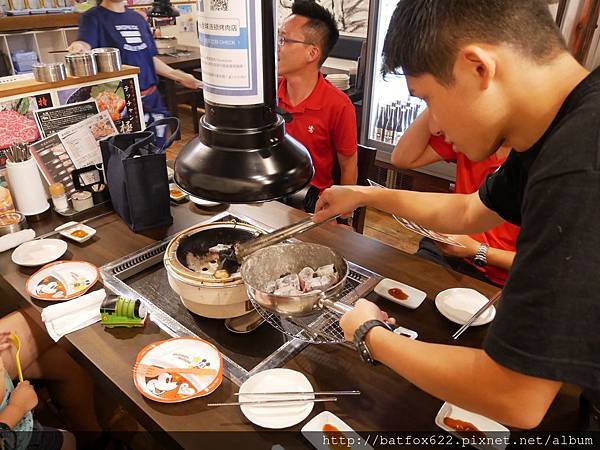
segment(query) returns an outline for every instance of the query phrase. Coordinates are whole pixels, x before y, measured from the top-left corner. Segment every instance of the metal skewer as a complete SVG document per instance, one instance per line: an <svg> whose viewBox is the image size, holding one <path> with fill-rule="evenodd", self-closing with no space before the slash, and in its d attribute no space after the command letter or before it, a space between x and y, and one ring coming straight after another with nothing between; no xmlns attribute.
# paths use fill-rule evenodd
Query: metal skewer
<svg viewBox="0 0 600 450"><path fill-rule="evenodd" d="M250 396L255 395L273 396L282 395L359 395L362 393L358 390L349 390L345 391L326 391L312 392L308 391L302 392L293 391L283 392L262 392L234 393L234 396L246 395Z"/></svg>
<svg viewBox="0 0 600 450"><path fill-rule="evenodd" d="M337 401L337 397L326 397L328 398L310 399L311 398L303 399L282 399L268 400L246 401L237 402L217 403L208 403L207 406L233 406L248 405L263 406L261 405L270 406L277 406L278 404L299 403L306 403L311 402L315 403L322 402L330 402Z"/></svg>
<svg viewBox="0 0 600 450"><path fill-rule="evenodd" d="M452 337L456 339L468 328L487 310L499 300L502 294L501 290L491 297L489 301L476 312L459 330L456 331Z"/></svg>

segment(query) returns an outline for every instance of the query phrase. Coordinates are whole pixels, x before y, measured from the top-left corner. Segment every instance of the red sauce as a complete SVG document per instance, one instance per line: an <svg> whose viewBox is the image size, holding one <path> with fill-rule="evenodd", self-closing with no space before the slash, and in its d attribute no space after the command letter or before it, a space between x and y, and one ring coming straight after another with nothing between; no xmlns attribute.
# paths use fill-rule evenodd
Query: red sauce
<svg viewBox="0 0 600 450"><path fill-rule="evenodd" d="M472 423L456 419L449 417L445 417L443 420L444 424L454 429L459 432L463 433L466 435L473 435L477 437L484 438L487 436L482 432L475 426Z"/></svg>
<svg viewBox="0 0 600 450"><path fill-rule="evenodd" d="M347 439L343 433L338 428L333 425L329 424L324 424L322 430L324 433L326 438L328 439L329 447L332 450L348 450L348 444Z"/></svg>
<svg viewBox="0 0 600 450"><path fill-rule="evenodd" d="M403 291L399 288L392 288L388 290L388 294L395 298L399 300L404 300L408 299L408 295Z"/></svg>
<svg viewBox="0 0 600 450"><path fill-rule="evenodd" d="M85 237L89 234L85 231L80 229L72 232L71 231L71 235L80 239Z"/></svg>

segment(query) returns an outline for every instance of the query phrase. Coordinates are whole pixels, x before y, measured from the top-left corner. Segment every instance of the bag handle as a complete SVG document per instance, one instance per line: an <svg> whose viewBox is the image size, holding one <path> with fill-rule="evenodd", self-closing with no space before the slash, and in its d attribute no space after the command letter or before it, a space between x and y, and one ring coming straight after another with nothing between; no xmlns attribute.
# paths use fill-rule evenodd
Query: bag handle
<svg viewBox="0 0 600 450"><path fill-rule="evenodd" d="M179 135L180 129L180 120L176 117L168 117L156 120L146 127L146 130L160 126L164 125L168 125L171 132L171 134L164 144L160 150L162 154L162 152L169 148ZM176 129L173 131L173 127Z"/></svg>
<svg viewBox="0 0 600 450"><path fill-rule="evenodd" d="M154 133L150 131L142 131L124 135L126 134L119 134L112 136L107 139L107 143L109 147L113 147L119 150L125 158L129 158L136 153L137 149L146 147L154 143L155 137ZM126 139L122 137L127 135L128 142L135 141L124 148L118 145L120 139Z"/></svg>

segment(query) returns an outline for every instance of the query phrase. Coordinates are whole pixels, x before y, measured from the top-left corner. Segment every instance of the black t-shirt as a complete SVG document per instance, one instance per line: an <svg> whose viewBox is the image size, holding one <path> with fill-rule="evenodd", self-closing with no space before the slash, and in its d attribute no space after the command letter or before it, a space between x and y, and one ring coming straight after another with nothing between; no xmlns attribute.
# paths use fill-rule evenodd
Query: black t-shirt
<svg viewBox="0 0 600 450"><path fill-rule="evenodd" d="M582 387L593 401L600 402L600 69L596 69L570 93L548 130L532 148L524 152L512 152L501 169L488 177L478 193L484 204L505 219L521 226L515 259L503 292L503 299L496 318L489 330L484 345L486 353L501 365L521 373L542 378L572 383Z"/></svg>

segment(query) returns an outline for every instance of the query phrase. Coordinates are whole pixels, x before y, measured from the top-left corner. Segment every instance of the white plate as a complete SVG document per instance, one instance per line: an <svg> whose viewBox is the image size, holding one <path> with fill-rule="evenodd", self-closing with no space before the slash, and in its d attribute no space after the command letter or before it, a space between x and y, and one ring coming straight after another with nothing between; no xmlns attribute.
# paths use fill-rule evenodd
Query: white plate
<svg viewBox="0 0 600 450"><path fill-rule="evenodd" d="M206 200L196 197L189 195L189 199L195 204L202 207L211 207L219 205L221 203Z"/></svg>
<svg viewBox="0 0 600 450"><path fill-rule="evenodd" d="M96 230L84 224L78 224L72 221L65 224L55 229L56 230L65 230L60 232L60 235L79 243L83 243L90 239L96 234ZM87 234L81 238L72 234L79 231L83 231ZM66 230L68 227L68 231Z"/></svg>
<svg viewBox="0 0 600 450"><path fill-rule="evenodd" d="M331 450L332 448L357 449L364 449L366 450L373 449L367 442L350 427L338 417L334 414L328 411L324 411L313 418L305 424L301 431L305 438L318 450ZM333 425L342 435L326 433L323 429L327 425ZM334 443L339 445L333 445Z"/></svg>
<svg viewBox="0 0 600 450"><path fill-rule="evenodd" d="M251 392L313 392L313 388L306 376L297 371L281 368L262 371L252 376L241 385L239 391L239 401L281 399L281 396L252 396ZM241 410L247 419L259 426L272 429L280 429L290 427L305 419L313 409L314 403L309 401L305 403L285 403L269 406L242 405ZM314 398L314 395L310 394L306 398Z"/></svg>
<svg viewBox="0 0 600 450"><path fill-rule="evenodd" d="M415 309L420 306L426 297L426 293L410 286L388 278L381 280L374 289L377 294L393 302L411 309ZM403 293L407 295L407 298L403 300L395 297L389 293L389 289L400 289Z"/></svg>
<svg viewBox="0 0 600 450"><path fill-rule="evenodd" d="M463 325L483 306L489 301L484 295L473 289L465 288L453 288L440 292L436 297L435 304L440 313L450 320L458 324ZM472 325L475 326L487 324L493 320L497 310L492 306L479 317Z"/></svg>
<svg viewBox="0 0 600 450"><path fill-rule="evenodd" d="M97 267L87 262L79 261L59 261L45 266L32 275L26 282L26 289L29 295L34 298L50 301L60 301L69 300L82 295L94 285L99 277L99 271Z"/></svg>
<svg viewBox="0 0 600 450"><path fill-rule="evenodd" d="M490 442L494 442L496 445L472 445L477 448L482 449L493 449L504 450L507 440L510 435L510 431L505 427L499 423L481 415L465 410L447 402L445 402L440 409L435 418L435 423L442 429L454 435L461 440L468 438L458 432L453 428L444 423L444 419L447 417L467 422L473 425L490 439ZM479 440L475 435L475 442Z"/></svg>
<svg viewBox="0 0 600 450"><path fill-rule="evenodd" d="M12 261L18 265L31 267L43 265L60 258L66 251L68 246L66 242L59 239L40 239L26 242L18 246L12 253Z"/></svg>

